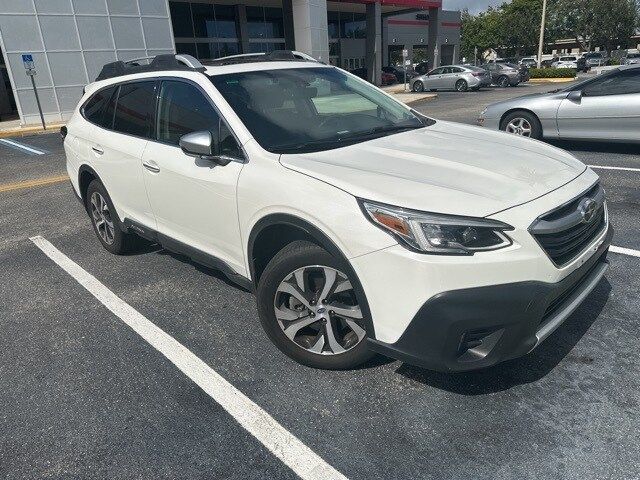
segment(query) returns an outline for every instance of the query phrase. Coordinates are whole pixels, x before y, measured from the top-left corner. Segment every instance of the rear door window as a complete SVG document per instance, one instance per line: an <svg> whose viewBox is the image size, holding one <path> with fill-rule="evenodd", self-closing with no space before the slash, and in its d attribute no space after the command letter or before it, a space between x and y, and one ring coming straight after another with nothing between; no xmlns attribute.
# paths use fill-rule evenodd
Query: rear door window
<svg viewBox="0 0 640 480"><path fill-rule="evenodd" d="M151 138L151 132L155 108L155 81L142 81L122 84L117 99L113 129L121 133L147 138Z"/></svg>

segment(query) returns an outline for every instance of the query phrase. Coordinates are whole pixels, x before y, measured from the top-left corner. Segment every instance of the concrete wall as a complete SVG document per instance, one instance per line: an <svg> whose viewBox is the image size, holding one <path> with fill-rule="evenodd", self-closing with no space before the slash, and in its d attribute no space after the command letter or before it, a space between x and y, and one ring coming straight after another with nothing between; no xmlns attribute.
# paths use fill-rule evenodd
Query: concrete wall
<svg viewBox="0 0 640 480"><path fill-rule="evenodd" d="M0 40L22 124L40 123L40 119L30 81L26 75L20 54L32 53L37 73L35 79L46 122L53 122L67 119L79 100L83 87L95 79L103 64L113 61L175 52L167 0L0 0Z"/></svg>

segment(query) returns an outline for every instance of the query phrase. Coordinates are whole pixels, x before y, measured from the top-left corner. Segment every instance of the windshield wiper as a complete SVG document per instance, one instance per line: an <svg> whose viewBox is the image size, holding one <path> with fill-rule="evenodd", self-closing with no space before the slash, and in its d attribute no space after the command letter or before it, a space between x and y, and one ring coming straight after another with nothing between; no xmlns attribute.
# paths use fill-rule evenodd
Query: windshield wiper
<svg viewBox="0 0 640 480"><path fill-rule="evenodd" d="M388 133L396 133L402 131L423 128L423 124L404 125L396 125L376 127L365 131L346 136L340 136L328 139L313 140L297 144L276 146L272 150L280 153L297 152L306 150L315 151L314 147L330 144L336 148L350 142L357 143L372 138L376 138Z"/></svg>

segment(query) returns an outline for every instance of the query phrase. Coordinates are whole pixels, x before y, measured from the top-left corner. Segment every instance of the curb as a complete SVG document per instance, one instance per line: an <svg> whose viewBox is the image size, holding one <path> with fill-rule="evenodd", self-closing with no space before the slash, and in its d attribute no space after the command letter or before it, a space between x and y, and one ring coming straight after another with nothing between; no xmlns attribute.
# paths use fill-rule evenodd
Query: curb
<svg viewBox="0 0 640 480"><path fill-rule="evenodd" d="M408 99L407 100L403 99L403 95L415 95L417 94L408 92L406 93L396 93L392 94L393 97L405 104L410 105L421 102L425 101L429 101L433 100L438 97L438 93L432 93L421 96L420 98Z"/></svg>
<svg viewBox="0 0 640 480"><path fill-rule="evenodd" d="M533 78L528 81L531 83L563 83L572 82L576 80L578 78Z"/></svg>
<svg viewBox="0 0 640 480"><path fill-rule="evenodd" d="M56 124L47 125L47 129L45 131L41 126L19 127L11 129L0 130L0 138L17 137L22 137L30 135L43 134L55 133L59 133L59 128L66 124L60 123Z"/></svg>

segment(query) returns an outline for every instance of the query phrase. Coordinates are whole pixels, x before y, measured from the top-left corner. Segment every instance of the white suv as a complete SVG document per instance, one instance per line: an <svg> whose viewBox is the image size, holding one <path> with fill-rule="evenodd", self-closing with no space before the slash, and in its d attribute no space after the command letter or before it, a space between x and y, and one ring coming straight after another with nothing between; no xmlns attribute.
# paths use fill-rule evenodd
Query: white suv
<svg viewBox="0 0 640 480"><path fill-rule="evenodd" d="M268 336L279 349L302 364L323 368L350 368L362 363L376 352L436 370L455 371L486 367L530 352L569 316L604 275L611 234L603 191L594 172L566 152L533 140L427 118L345 71L281 52L271 55L228 58L202 68L195 59L182 56L157 57L150 65L107 64L97 81L89 86L65 131L67 166L74 188L90 216L98 239L107 250L118 255L136 248L143 238L222 271L233 281L256 292L260 320Z"/></svg>

